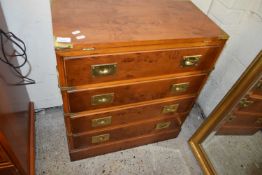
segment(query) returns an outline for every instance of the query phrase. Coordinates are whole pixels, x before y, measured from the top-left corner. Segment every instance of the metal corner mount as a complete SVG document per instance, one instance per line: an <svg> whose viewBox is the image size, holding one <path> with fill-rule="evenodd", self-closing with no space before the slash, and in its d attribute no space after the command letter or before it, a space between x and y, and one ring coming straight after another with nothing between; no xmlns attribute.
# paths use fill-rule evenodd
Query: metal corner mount
<svg viewBox="0 0 262 175"><path fill-rule="evenodd" d="M225 33L222 34L217 37L221 40L228 40L229 39L229 35Z"/></svg>
<svg viewBox="0 0 262 175"><path fill-rule="evenodd" d="M61 91L69 91L74 90L74 87L59 87Z"/></svg>
<svg viewBox="0 0 262 175"><path fill-rule="evenodd" d="M76 115L75 113L64 113L64 116L68 117L72 117Z"/></svg>

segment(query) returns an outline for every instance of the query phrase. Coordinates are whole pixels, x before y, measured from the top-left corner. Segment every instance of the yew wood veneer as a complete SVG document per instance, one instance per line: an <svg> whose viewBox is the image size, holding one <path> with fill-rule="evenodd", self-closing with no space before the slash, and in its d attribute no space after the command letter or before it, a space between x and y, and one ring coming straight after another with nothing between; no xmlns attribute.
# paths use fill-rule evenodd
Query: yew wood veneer
<svg viewBox="0 0 262 175"><path fill-rule="evenodd" d="M177 137L182 124L192 107L209 74L214 68L215 63L229 36L195 6L191 2L185 1L163 0L142 0L138 1L126 0L101 0L97 1L77 0L72 1L60 0L54 0L52 4L53 28L57 60L57 66L59 77L59 85L62 93L69 150L71 160L77 160L110 152ZM61 37L69 41L61 43Z"/></svg>

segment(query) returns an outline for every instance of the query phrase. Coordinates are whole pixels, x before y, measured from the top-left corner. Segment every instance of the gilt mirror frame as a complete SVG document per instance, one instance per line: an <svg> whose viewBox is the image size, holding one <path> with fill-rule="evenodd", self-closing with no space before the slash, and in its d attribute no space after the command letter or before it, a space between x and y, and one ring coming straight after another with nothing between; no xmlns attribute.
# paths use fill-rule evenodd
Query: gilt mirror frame
<svg viewBox="0 0 262 175"><path fill-rule="evenodd" d="M195 157L199 163L201 168L206 175L216 175L215 169L208 157L204 149L201 145L204 141L211 133L215 128L241 99L245 94L252 86L255 80L258 80L262 73L262 49L254 60L249 66L238 80L213 111L209 116L196 131L193 135L188 141L193 153Z"/></svg>

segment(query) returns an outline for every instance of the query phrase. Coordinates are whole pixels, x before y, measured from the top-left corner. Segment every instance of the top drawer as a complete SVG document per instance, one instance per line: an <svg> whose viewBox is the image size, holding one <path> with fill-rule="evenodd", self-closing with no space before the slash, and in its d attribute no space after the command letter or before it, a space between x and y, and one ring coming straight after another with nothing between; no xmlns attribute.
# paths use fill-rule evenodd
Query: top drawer
<svg viewBox="0 0 262 175"><path fill-rule="evenodd" d="M66 82L66 86L77 86L87 84L120 80L132 79L136 78L154 76L169 74L180 73L191 71L209 70L212 69L217 57L221 47L199 47L197 48L177 49L173 49L161 51L156 51L133 53L114 54L106 55L87 56L79 57L64 57L64 63Z"/></svg>

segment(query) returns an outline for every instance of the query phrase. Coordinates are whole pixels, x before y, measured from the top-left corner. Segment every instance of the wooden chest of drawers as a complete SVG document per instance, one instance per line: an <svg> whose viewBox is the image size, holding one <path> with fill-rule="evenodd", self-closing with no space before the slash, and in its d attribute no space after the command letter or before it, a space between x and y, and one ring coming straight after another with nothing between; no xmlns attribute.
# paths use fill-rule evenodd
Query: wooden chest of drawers
<svg viewBox="0 0 262 175"><path fill-rule="evenodd" d="M177 137L183 122L190 111L201 89L205 83L228 37L224 32L190 2L185 2L169 0L143 0L135 2L131 0L92 1L80 0L69 1L63 0L54 0L52 6L53 25L60 87L63 99L63 103L68 142L71 160L75 160L119 150Z"/></svg>

